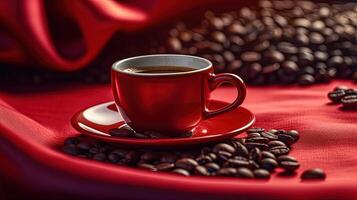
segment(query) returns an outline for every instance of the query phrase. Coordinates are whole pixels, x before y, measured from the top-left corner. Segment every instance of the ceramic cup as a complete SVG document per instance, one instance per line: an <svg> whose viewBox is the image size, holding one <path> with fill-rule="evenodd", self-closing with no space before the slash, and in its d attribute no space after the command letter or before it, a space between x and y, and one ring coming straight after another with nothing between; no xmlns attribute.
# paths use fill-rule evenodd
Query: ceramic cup
<svg viewBox="0 0 357 200"><path fill-rule="evenodd" d="M241 78L233 74L225 73L214 75L212 64L209 60L199 57L186 55L170 54L158 54L133 57L118 61L113 64L111 76L112 80L112 88L116 104L119 111L128 125L137 131L156 131L169 136L173 136L190 131L202 120L213 117L236 108L243 103L246 93L246 88L244 83ZM230 104L220 109L212 111L207 108L207 104L211 91L223 83L227 83L232 85L237 88L238 92L237 98ZM129 68L147 67L149 66L165 66L188 67L194 69L190 71L170 73L139 73L125 70Z"/></svg>

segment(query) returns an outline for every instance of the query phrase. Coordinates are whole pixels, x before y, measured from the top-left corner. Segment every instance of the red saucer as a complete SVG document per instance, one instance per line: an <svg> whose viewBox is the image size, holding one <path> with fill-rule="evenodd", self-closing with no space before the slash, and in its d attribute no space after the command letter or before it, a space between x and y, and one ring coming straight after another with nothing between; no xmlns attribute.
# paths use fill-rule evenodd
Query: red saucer
<svg viewBox="0 0 357 200"><path fill-rule="evenodd" d="M115 104L112 100L111 102L103 103L93 106L78 112L72 118L71 122L73 127L80 132L91 137L101 140L116 143L123 146L153 148L174 147L192 145L220 141L233 137L251 127L255 121L254 114L244 107L240 107L234 110L206 120L201 121L198 126L194 129L191 137L181 138L149 139L123 138L110 136L108 133L110 129L119 127L126 123L117 111ZM224 106L228 103L212 100L209 106L210 109L216 109Z"/></svg>

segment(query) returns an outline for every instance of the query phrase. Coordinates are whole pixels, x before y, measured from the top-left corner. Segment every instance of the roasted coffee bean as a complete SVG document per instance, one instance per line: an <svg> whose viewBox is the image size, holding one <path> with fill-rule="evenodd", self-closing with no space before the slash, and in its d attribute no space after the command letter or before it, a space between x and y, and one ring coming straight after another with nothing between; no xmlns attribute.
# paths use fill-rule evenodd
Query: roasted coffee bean
<svg viewBox="0 0 357 200"><path fill-rule="evenodd" d="M334 90L336 91L332 91L328 93L328 98L333 102L340 102L342 98L346 95L344 90Z"/></svg>
<svg viewBox="0 0 357 200"><path fill-rule="evenodd" d="M175 166L178 168L181 168L186 170L190 172L192 172L198 164L195 160L188 158L182 158L180 159L175 162Z"/></svg>
<svg viewBox="0 0 357 200"><path fill-rule="evenodd" d="M230 153L225 151L220 151L217 153L217 158L218 156L219 160L223 161L227 161L228 159L232 157L233 154Z"/></svg>
<svg viewBox="0 0 357 200"><path fill-rule="evenodd" d="M213 153L208 153L210 154L206 154L214 161L217 160L217 155Z"/></svg>
<svg viewBox="0 0 357 200"><path fill-rule="evenodd" d="M215 145L213 149L213 152L218 153L220 151L225 151L231 153L232 155L235 151L234 147L228 144L224 143L220 143L220 144Z"/></svg>
<svg viewBox="0 0 357 200"><path fill-rule="evenodd" d="M175 164L173 163L161 163L155 166L155 168L159 171L169 171L175 168Z"/></svg>
<svg viewBox="0 0 357 200"><path fill-rule="evenodd" d="M152 171L157 171L157 170L154 165L149 164L145 163L141 163L143 164L139 164L138 167L141 168L146 169Z"/></svg>
<svg viewBox="0 0 357 200"><path fill-rule="evenodd" d="M249 155L249 159L254 161L258 163L260 163L262 158L261 152L259 148L255 147L257 148L253 148L250 152Z"/></svg>
<svg viewBox="0 0 357 200"><path fill-rule="evenodd" d="M128 126L129 125L125 125L119 128L111 129L110 128L109 133L110 135L116 137L133 137L133 135L135 131Z"/></svg>
<svg viewBox="0 0 357 200"><path fill-rule="evenodd" d="M264 137L248 137L250 138L246 139L246 142L249 143L266 143L270 140Z"/></svg>
<svg viewBox="0 0 357 200"><path fill-rule="evenodd" d="M78 155L80 152L77 147L73 144L69 144L65 145L62 149L62 151L63 151L68 154L73 155ZM68 144L68 141L67 142Z"/></svg>
<svg viewBox="0 0 357 200"><path fill-rule="evenodd" d="M107 159L107 155L103 153L98 153L94 155L93 158L94 160L101 161L105 161Z"/></svg>
<svg viewBox="0 0 357 200"><path fill-rule="evenodd" d="M263 137L268 139L269 140L277 140L278 138L278 136L272 133L268 132L262 132L260 135Z"/></svg>
<svg viewBox="0 0 357 200"><path fill-rule="evenodd" d="M270 158L276 160L276 159L275 155L268 151L261 151L262 156L263 160L265 158Z"/></svg>
<svg viewBox="0 0 357 200"><path fill-rule="evenodd" d="M110 153L116 154L120 157L122 157L122 158L126 156L129 152L129 150L123 149L116 149L114 150Z"/></svg>
<svg viewBox="0 0 357 200"><path fill-rule="evenodd" d="M155 152L147 152L143 154L142 154L140 158L142 160L149 161L147 162L155 161L159 160L161 158L160 154L159 154Z"/></svg>
<svg viewBox="0 0 357 200"><path fill-rule="evenodd" d="M281 52L274 50L270 50L268 51L264 54L264 55L267 61L274 63L277 62L282 62L284 60L284 56Z"/></svg>
<svg viewBox="0 0 357 200"><path fill-rule="evenodd" d="M326 178L326 174L325 173L322 169L318 168L313 168L311 169L306 170L302 173L301 178L303 180L322 180Z"/></svg>
<svg viewBox="0 0 357 200"><path fill-rule="evenodd" d="M298 162L296 159L296 158L293 157L288 155L282 155L278 157L277 160L279 163L283 162L283 161Z"/></svg>
<svg viewBox="0 0 357 200"><path fill-rule="evenodd" d="M247 157L249 153L248 149L243 144L239 142L234 143L236 144L235 150L235 154L239 156Z"/></svg>
<svg viewBox="0 0 357 200"><path fill-rule="evenodd" d="M274 171L274 170L278 165L277 161L271 158L264 158L261 162L261 166L262 168L267 170L270 171Z"/></svg>
<svg viewBox="0 0 357 200"><path fill-rule="evenodd" d="M190 176L190 174L187 170L179 168L177 168L171 171L171 172L181 175L186 176Z"/></svg>
<svg viewBox="0 0 357 200"><path fill-rule="evenodd" d="M100 152L101 151L97 148L95 147L91 147L93 148L89 149L89 153L94 154L96 154Z"/></svg>
<svg viewBox="0 0 357 200"><path fill-rule="evenodd" d="M249 133L247 137L247 138L260 137L261 136L260 133L252 132L254 133Z"/></svg>
<svg viewBox="0 0 357 200"><path fill-rule="evenodd" d="M264 169L256 169L252 172L254 173L254 177L260 179L268 179L270 178L270 174L269 171L268 171Z"/></svg>
<svg viewBox="0 0 357 200"><path fill-rule="evenodd" d="M284 143L288 146L292 145L295 141L295 139L291 136L287 134L279 134L278 136L278 140L282 141Z"/></svg>
<svg viewBox="0 0 357 200"><path fill-rule="evenodd" d="M290 130L287 132L287 136L288 135L294 138L294 142L298 141L300 137L300 135L298 131L294 130Z"/></svg>
<svg viewBox="0 0 357 200"><path fill-rule="evenodd" d="M134 132L133 135L133 137L140 139L147 139L151 137L148 135L142 134L144 133Z"/></svg>
<svg viewBox="0 0 357 200"><path fill-rule="evenodd" d="M89 150L93 145L87 142L81 142L77 144L76 147L81 150Z"/></svg>
<svg viewBox="0 0 357 200"><path fill-rule="evenodd" d="M230 167L224 167L217 171L216 175L221 176L235 176L237 173L237 169Z"/></svg>
<svg viewBox="0 0 357 200"><path fill-rule="evenodd" d="M249 166L249 162L247 160L243 160L237 159L231 158L233 159L229 159L225 162L224 166L227 167L247 167Z"/></svg>
<svg viewBox="0 0 357 200"><path fill-rule="evenodd" d="M160 162L164 163L166 162L170 163L174 163L179 157L177 155L168 153L164 154L166 153L163 153L160 159Z"/></svg>
<svg viewBox="0 0 357 200"><path fill-rule="evenodd" d="M64 141L65 146L66 145L77 145L80 141L81 140L76 137L70 137L68 138Z"/></svg>
<svg viewBox="0 0 357 200"><path fill-rule="evenodd" d="M237 176L241 178L254 178L254 174L253 173L249 168L241 167L237 169Z"/></svg>
<svg viewBox="0 0 357 200"><path fill-rule="evenodd" d="M245 52L241 54L241 60L245 62L256 62L260 60L261 59L261 55L259 53L253 52Z"/></svg>
<svg viewBox="0 0 357 200"><path fill-rule="evenodd" d="M284 146L276 146L271 148L268 150L276 156L285 155L289 153L290 149L288 147Z"/></svg>
<svg viewBox="0 0 357 200"><path fill-rule="evenodd" d="M300 167L300 164L297 162L287 161L283 161L279 163L279 166L283 168L284 170L288 172L292 172L296 170Z"/></svg>
<svg viewBox="0 0 357 200"><path fill-rule="evenodd" d="M246 146L248 150L250 150L254 148L259 148L261 150L267 150L269 148L267 144L259 143L245 143L245 147Z"/></svg>
<svg viewBox="0 0 357 200"><path fill-rule="evenodd" d="M113 163L115 163L119 161L120 159L120 158L117 154L111 153L108 155L108 160Z"/></svg>
<svg viewBox="0 0 357 200"><path fill-rule="evenodd" d="M260 133L265 131L265 129L264 128L256 127L252 127L254 128L249 128L247 131L248 135L250 133Z"/></svg>
<svg viewBox="0 0 357 200"><path fill-rule="evenodd" d="M351 108L357 108L357 95L346 95L348 96L344 96L341 100L341 104L342 103L344 107Z"/></svg>
<svg viewBox="0 0 357 200"><path fill-rule="evenodd" d="M196 158L196 160L200 165L211 162L213 161L211 157L206 155L200 155L200 156Z"/></svg>
<svg viewBox="0 0 357 200"><path fill-rule="evenodd" d="M276 140L275 140L268 142L269 149L270 148L272 148L278 146L286 146L286 144L284 142Z"/></svg>
<svg viewBox="0 0 357 200"><path fill-rule="evenodd" d="M212 173L217 171L221 168L220 167L218 164L211 162L212 163L207 163L204 165L209 173Z"/></svg>
<svg viewBox="0 0 357 200"><path fill-rule="evenodd" d="M249 164L249 168L252 169L258 169L259 168L259 164L253 160L249 160L248 162Z"/></svg>
<svg viewBox="0 0 357 200"><path fill-rule="evenodd" d="M195 167L195 174L205 176L209 176L210 175L206 168L203 166L199 166L201 165Z"/></svg>

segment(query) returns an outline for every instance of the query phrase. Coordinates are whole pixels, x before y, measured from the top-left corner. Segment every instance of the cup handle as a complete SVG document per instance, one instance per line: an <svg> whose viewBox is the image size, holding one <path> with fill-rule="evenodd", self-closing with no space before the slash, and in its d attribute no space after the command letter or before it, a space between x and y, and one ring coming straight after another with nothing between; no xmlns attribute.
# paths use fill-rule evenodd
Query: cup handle
<svg viewBox="0 0 357 200"><path fill-rule="evenodd" d="M206 106L204 113L204 118L210 118L223 113L226 112L230 111L236 108L242 104L245 98L246 94L246 87L242 79L236 75L228 73L223 73L216 75L211 73L211 77L209 79L209 87L211 91L212 91L224 83L228 83L236 87L238 92L237 97L232 103L220 109L212 111L209 111Z"/></svg>

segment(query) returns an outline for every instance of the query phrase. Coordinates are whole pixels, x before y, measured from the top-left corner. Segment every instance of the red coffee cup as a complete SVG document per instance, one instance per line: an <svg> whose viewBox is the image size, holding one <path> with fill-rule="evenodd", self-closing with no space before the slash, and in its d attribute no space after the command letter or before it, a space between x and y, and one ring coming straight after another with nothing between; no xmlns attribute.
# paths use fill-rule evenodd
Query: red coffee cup
<svg viewBox="0 0 357 200"><path fill-rule="evenodd" d="M200 57L186 55L170 54L159 54L155 55L148 55L129 58L115 62L112 67L112 85L115 101L118 109L128 125L137 131L156 131L169 136L174 136L181 133L185 133L193 129L201 120L213 117L222 113L227 112L241 105L246 95L246 88L244 83L241 78L233 74L226 73L215 75L213 71L212 63L208 60ZM211 91L223 83L227 83L236 87L238 91L237 98L230 104L218 110L211 111L206 107ZM168 73L138 73L124 70L130 68L147 67L149 66L166 66L189 67L194 69L191 71Z"/></svg>

